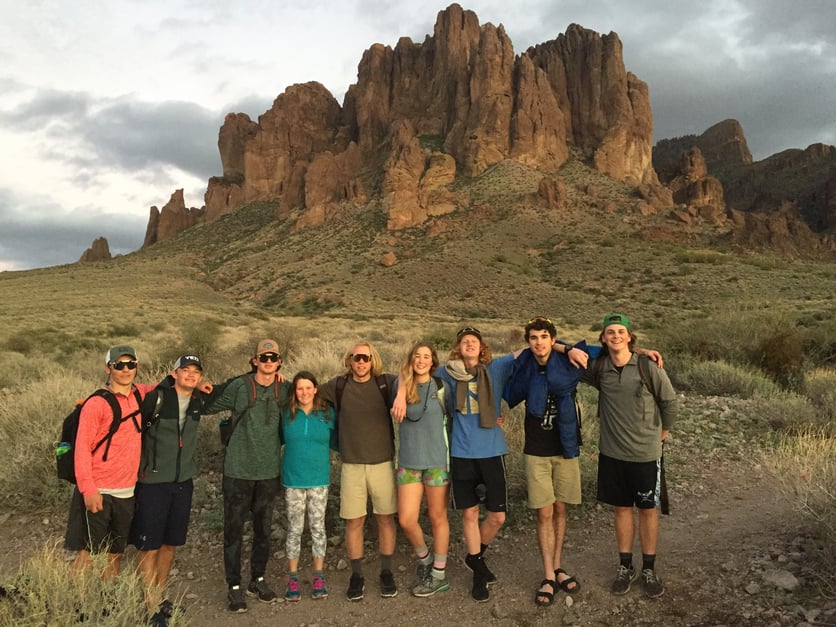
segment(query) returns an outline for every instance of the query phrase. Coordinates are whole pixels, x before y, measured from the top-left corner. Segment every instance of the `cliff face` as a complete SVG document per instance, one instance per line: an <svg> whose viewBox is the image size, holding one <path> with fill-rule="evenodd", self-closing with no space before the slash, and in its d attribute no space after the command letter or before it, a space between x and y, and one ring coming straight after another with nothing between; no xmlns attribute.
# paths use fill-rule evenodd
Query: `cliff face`
<svg viewBox="0 0 836 627"><path fill-rule="evenodd" d="M420 43L402 37L394 48L376 43L365 52L358 66L358 81L348 89L342 108L322 85L311 83L289 87L255 123L243 114L228 114L218 136L224 176L211 178L206 194L206 218L212 220L246 202L280 197L280 217L301 209L300 225L326 223L344 201L364 202L373 196L381 197L390 229L407 228L466 203L446 188L456 175L473 176L508 158L549 172L560 166L568 156L570 144L581 148L600 170L630 184L658 185L651 162L652 122L647 86L624 68L621 42L614 33L603 36L573 24L565 33L516 57L511 43L502 26L480 25L476 14L454 4L438 14L433 34Z"/></svg>

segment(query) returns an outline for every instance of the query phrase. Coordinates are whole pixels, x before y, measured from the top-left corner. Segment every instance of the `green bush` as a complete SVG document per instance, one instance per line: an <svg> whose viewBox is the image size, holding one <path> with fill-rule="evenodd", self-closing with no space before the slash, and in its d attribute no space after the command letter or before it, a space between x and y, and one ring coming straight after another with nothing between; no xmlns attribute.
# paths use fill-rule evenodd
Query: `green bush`
<svg viewBox="0 0 836 627"><path fill-rule="evenodd" d="M780 393L778 386L763 374L750 367L740 366L714 360L704 361L673 356L666 360L666 368L676 389L680 391L687 391L710 396L733 396L746 399L757 398L770 398Z"/></svg>
<svg viewBox="0 0 836 627"><path fill-rule="evenodd" d="M820 412L821 420L825 423L833 424L836 420L836 370L832 369L816 369L807 374L805 382L805 394L810 401L816 408Z"/></svg>

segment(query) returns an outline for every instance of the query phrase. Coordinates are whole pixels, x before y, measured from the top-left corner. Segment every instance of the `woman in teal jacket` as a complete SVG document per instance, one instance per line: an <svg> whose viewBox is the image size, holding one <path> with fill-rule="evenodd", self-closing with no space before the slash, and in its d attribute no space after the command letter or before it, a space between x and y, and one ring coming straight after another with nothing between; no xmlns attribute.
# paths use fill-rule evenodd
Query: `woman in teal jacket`
<svg viewBox="0 0 836 627"><path fill-rule="evenodd" d="M302 371L294 377L291 387L293 391L289 406L282 418L281 434L284 447L282 467L282 478L286 493L288 524L286 545L289 573L285 598L289 601L297 601L302 597L298 579L298 566L305 513L307 511L312 542L313 562L312 595L314 599L325 599L327 595L323 570L326 546L325 517L330 479L330 449L333 443L335 420L334 410L319 396L317 379L310 372Z"/></svg>

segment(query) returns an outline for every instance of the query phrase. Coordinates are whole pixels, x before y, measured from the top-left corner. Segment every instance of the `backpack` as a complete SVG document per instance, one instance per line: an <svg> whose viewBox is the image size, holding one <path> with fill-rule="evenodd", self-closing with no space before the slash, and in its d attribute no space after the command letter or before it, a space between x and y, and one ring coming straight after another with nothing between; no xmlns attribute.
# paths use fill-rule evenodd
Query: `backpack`
<svg viewBox="0 0 836 627"><path fill-rule="evenodd" d="M247 373L238 377L246 382L246 387L248 395L248 403L245 409L238 413L237 415L233 412L219 422L219 433L221 442L224 447L228 446L230 440L235 429L239 423L247 417L251 408L255 405L256 399L256 383L254 377L251 373ZM278 378L274 376L273 391L276 404L280 406L280 388Z"/></svg>
<svg viewBox="0 0 836 627"><path fill-rule="evenodd" d="M339 416L342 397L348 380L349 375L346 374L339 377L336 383L334 409L335 407L335 436L338 442ZM381 375L376 375L374 379L387 409L391 408L392 401L389 386L385 376ZM395 437L394 426L390 419L390 429L392 440Z"/></svg>
<svg viewBox="0 0 836 627"><path fill-rule="evenodd" d="M658 405L660 405L660 401L649 374L649 369L651 366L650 358L643 354L638 355L637 364L640 378L644 386L651 394ZM592 384L596 389L600 389L600 383L604 365L604 359L609 357L606 353L602 352L601 356L596 359L592 373Z"/></svg>
<svg viewBox="0 0 836 627"><path fill-rule="evenodd" d="M58 478L63 479L73 484L77 483L75 474L74 459L74 449L79 426L80 416L82 409L91 398L98 396L104 398L110 406L112 414L112 421L107 433L92 449L93 453L106 444L102 461L107 461L110 445L113 437L124 422L131 420L138 433L142 430L136 416L140 414L139 408L124 418L121 414L121 408L114 394L109 390L102 388L96 391L85 399L77 401L72 411L63 420L59 442L55 446L55 450ZM142 397L137 389L133 388L133 393L136 399L138 408L142 403Z"/></svg>

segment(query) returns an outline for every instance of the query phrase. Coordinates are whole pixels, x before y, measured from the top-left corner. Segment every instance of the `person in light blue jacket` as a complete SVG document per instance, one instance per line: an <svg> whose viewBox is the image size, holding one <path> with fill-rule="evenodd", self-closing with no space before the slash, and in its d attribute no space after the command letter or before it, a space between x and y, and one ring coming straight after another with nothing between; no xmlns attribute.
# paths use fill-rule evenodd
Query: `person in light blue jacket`
<svg viewBox="0 0 836 627"><path fill-rule="evenodd" d="M330 450L334 445L335 412L318 394L318 384L314 374L303 370L294 377L291 387L293 391L289 406L282 416L281 433L284 450L282 465L282 482L286 490L285 498L287 506L288 526L286 545L289 572L285 598L289 601L298 601L301 597L298 569L304 520L307 511L312 542L313 561L312 598L319 600L328 598L323 571L326 548L325 518L330 479Z"/></svg>

